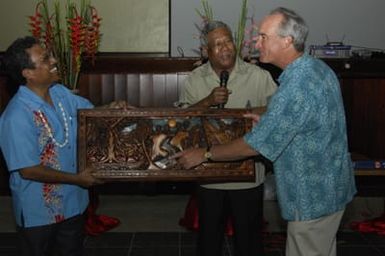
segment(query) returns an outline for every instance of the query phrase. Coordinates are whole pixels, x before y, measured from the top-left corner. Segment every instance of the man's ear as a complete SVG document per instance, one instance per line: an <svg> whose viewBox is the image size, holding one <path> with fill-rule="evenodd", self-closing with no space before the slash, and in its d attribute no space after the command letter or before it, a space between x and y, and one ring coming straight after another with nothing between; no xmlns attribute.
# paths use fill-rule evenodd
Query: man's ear
<svg viewBox="0 0 385 256"><path fill-rule="evenodd" d="M201 57L204 57L202 58L207 59L208 57L208 47L206 46L201 46Z"/></svg>
<svg viewBox="0 0 385 256"><path fill-rule="evenodd" d="M32 75L32 70L30 69L23 69L22 72L22 76L28 80L33 74Z"/></svg>
<svg viewBox="0 0 385 256"><path fill-rule="evenodd" d="M293 46L293 37L291 36L286 36L284 39L284 43L286 48L291 46L292 44Z"/></svg>

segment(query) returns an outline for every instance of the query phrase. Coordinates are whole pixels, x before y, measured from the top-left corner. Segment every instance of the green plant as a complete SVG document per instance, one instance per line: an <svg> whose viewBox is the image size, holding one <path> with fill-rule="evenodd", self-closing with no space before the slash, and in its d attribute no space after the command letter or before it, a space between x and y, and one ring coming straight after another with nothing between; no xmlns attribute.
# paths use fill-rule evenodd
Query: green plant
<svg viewBox="0 0 385 256"><path fill-rule="evenodd" d="M200 17L205 21L213 20L213 12L211 7L207 1L208 0L201 0L201 6L202 4L203 11L198 10L200 9L195 9L195 10Z"/></svg>
<svg viewBox="0 0 385 256"><path fill-rule="evenodd" d="M242 54L242 49L244 45L244 37L246 25L247 17L247 0L243 0L242 3L241 13L239 18L238 23L237 29L235 32L235 41L237 52L239 57L243 57Z"/></svg>
<svg viewBox="0 0 385 256"><path fill-rule="evenodd" d="M42 44L49 50L52 51L53 55L56 59L62 83L71 89L76 89L78 82L83 58L88 58L93 62L99 46L101 35L99 30L101 18L98 16L97 11L94 7L90 5L90 0L81 0L80 10L75 3L67 0L64 16L63 19L59 0L56 0L53 4L53 11L51 11L47 0L37 2L34 15L29 16L29 20L30 30L33 36L39 39Z"/></svg>

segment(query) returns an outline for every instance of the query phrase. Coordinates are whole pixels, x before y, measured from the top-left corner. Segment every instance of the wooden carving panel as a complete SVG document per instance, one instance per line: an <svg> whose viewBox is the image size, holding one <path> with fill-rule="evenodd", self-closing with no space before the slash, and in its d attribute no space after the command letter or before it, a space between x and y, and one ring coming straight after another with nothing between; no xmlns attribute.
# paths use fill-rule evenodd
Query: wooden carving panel
<svg viewBox="0 0 385 256"><path fill-rule="evenodd" d="M92 110L79 110L79 170L84 171L88 166L96 169L96 176L107 180L128 181L156 181L165 180L170 181L191 180L226 180L230 181L245 180L250 180L254 178L254 163L252 159L242 161L205 163L188 170L184 169L174 160L170 160L168 157L180 151L192 147L204 147L208 145L223 144L241 136L252 127L251 120L243 118L244 110L228 109L224 110L176 109L136 109L132 110L94 109Z"/></svg>

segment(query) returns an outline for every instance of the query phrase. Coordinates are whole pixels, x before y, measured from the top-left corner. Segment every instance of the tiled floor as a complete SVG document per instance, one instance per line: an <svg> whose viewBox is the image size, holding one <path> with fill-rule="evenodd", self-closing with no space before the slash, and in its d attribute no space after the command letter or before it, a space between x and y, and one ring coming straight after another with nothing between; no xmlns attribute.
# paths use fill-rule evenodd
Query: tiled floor
<svg viewBox="0 0 385 256"><path fill-rule="evenodd" d="M151 196L139 195L104 195L100 197L100 205L98 213L110 215L119 218L121 222L120 226L108 232L96 237L87 237L85 244L86 250L85 255L90 256L148 256L186 256L195 255L196 234L178 226L178 220L183 215L185 206L189 196L185 195L155 195ZM338 256L385 256L385 237L374 234L364 234L353 232L348 228L351 221L371 218L380 215L383 211L383 198L356 198L353 203L349 205L345 213L338 237ZM284 255L283 250L285 242L284 232L286 223L280 219L277 205L275 201L265 201L265 217L268 223L265 239L266 256L275 256ZM10 196L0 196L0 256L16 256L16 242ZM224 247L224 256L232 256L232 240L226 237L226 243Z"/></svg>
<svg viewBox="0 0 385 256"><path fill-rule="evenodd" d="M195 244L196 234L192 232L171 232L165 233L155 232L137 233L115 232L109 232L96 237L87 237L85 244L85 256L195 256ZM338 236L338 241L337 254L340 256L385 256L385 237L372 234L362 234L354 232L340 232ZM282 233L270 233L265 235L265 256L284 256L284 250L285 238ZM15 233L0 233L0 256L17 256L16 248ZM232 251L232 242L230 238L226 237L226 242L223 251L223 256L229 256L234 255Z"/></svg>

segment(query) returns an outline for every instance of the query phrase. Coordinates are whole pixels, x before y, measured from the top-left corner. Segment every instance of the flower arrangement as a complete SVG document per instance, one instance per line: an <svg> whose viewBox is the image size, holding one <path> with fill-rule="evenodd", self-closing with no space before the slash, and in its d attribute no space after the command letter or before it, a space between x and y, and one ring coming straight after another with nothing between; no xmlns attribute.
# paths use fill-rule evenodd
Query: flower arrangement
<svg viewBox="0 0 385 256"><path fill-rule="evenodd" d="M247 11L248 0L242 0L241 13L238 22L237 29L234 33L234 39L238 56L244 59L251 59L256 50L255 47L255 42L257 38L257 27L253 17L247 17ZM196 9L197 14L201 17L203 25L209 21L214 19L213 11L207 0L201 0L202 11ZM197 26L196 27L201 31L201 27Z"/></svg>
<svg viewBox="0 0 385 256"><path fill-rule="evenodd" d="M29 16L29 24L32 35L40 40L43 45L52 52L58 63L57 64L62 83L72 90L77 88L83 58L88 58L94 63L96 53L97 53L101 37L100 30L101 19L98 15L97 11L94 7L90 5L90 0L81 0L80 10L75 3L67 0L64 19L61 18L61 10L59 1L56 0L53 5L53 10L51 13L47 0L41 0L36 5L34 16Z"/></svg>

